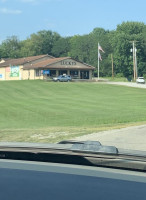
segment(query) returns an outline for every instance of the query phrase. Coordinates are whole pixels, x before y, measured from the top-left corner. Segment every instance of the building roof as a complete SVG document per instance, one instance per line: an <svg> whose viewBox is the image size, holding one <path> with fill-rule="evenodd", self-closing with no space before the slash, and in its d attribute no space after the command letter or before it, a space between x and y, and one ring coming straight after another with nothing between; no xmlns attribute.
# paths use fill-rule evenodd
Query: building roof
<svg viewBox="0 0 146 200"><path fill-rule="evenodd" d="M0 63L0 67L16 66L23 65L23 69L25 70L30 69L48 69L46 68L53 69L94 69L96 68L92 66L85 63L81 62L75 60L70 57L65 57L55 58L46 54L47 55L41 55L28 57L24 58L10 59L2 59L4 60ZM78 64L74 65L61 65L59 62L62 61L67 60L70 59L76 62ZM57 62L58 63L58 67L57 64Z"/></svg>
<svg viewBox="0 0 146 200"><path fill-rule="evenodd" d="M46 54L47 55L42 55L27 57L23 58L11 59L7 59L9 60L5 59L4 58L5 62L0 63L0 67L12 66L17 65L23 65L30 62L37 60L41 59L39 58L48 57L53 58L53 57Z"/></svg>
<svg viewBox="0 0 146 200"><path fill-rule="evenodd" d="M1 58L0 61L0 63L4 63L6 61L10 60L10 58Z"/></svg>
<svg viewBox="0 0 146 200"><path fill-rule="evenodd" d="M49 59L37 62L37 63L24 66L24 69L30 69L43 68L47 68L45 67L52 65L50 64L54 64L65 59L71 58L69 57L60 57L62 58L57 58Z"/></svg>
<svg viewBox="0 0 146 200"><path fill-rule="evenodd" d="M75 61L82 64L82 67L81 65L77 65L69 66L63 65L58 67L56 64L56 66L52 65L55 64L59 62L65 60L70 59L74 60L70 57L61 57L59 58L48 59L46 60L37 62L37 63L25 65L23 68L24 69L46 69L44 68L48 69L46 68L53 69L59 69L57 68L62 69L90 69L88 68L93 69L94 69L96 68L92 66L85 63L84 63L77 61Z"/></svg>

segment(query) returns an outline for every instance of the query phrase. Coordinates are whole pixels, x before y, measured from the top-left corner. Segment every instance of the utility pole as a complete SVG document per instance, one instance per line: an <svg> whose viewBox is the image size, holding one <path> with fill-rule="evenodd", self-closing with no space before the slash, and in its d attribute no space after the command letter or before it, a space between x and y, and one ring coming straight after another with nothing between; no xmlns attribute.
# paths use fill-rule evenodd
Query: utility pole
<svg viewBox="0 0 146 200"><path fill-rule="evenodd" d="M133 61L134 75L134 80L136 80L136 58L135 54L136 50L136 46L135 48L136 44L135 46L136 41L133 41Z"/></svg>
<svg viewBox="0 0 146 200"><path fill-rule="evenodd" d="M99 79L99 59L100 55L99 48L99 42L98 45L98 81Z"/></svg>
<svg viewBox="0 0 146 200"><path fill-rule="evenodd" d="M137 55L136 57L137 50L135 46L135 70L136 80L138 76L137 63Z"/></svg>
<svg viewBox="0 0 146 200"><path fill-rule="evenodd" d="M136 52L137 51L136 46L136 42L139 42L134 40L129 42L132 43L133 49L131 49L131 52L133 52L133 74L134 82L136 80L137 76L137 65Z"/></svg>
<svg viewBox="0 0 146 200"><path fill-rule="evenodd" d="M111 54L112 67L112 78L114 78L114 71L113 58L113 54Z"/></svg>
<svg viewBox="0 0 146 200"><path fill-rule="evenodd" d="M136 79L135 74L135 70L136 72L135 67L135 42L133 40L133 67L134 77L134 81Z"/></svg>

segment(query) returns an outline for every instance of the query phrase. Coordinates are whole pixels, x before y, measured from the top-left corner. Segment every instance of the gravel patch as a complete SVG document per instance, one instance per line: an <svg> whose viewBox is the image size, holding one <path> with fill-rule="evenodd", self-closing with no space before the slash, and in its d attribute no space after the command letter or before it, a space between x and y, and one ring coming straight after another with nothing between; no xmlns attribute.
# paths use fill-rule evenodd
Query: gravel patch
<svg viewBox="0 0 146 200"><path fill-rule="evenodd" d="M136 126L125 128L117 129L95 133L90 134L79 137L73 138L76 140L82 140L99 141L104 145L115 146L118 148L131 149L135 150L139 150L146 151L146 125L142 125L140 126Z"/></svg>
<svg viewBox="0 0 146 200"><path fill-rule="evenodd" d="M146 89L146 84L139 84L131 82L106 82L106 84L118 85L125 86L138 88L142 88Z"/></svg>

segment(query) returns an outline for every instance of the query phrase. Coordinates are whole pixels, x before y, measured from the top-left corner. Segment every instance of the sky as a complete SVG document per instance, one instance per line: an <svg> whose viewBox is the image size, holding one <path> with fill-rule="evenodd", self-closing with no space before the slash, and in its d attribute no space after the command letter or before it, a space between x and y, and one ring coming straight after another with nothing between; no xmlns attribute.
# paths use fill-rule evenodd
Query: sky
<svg viewBox="0 0 146 200"><path fill-rule="evenodd" d="M142 22L146 23L146 0L0 0L0 42L4 41L8 37L15 35L21 40L27 39L31 34L36 33L41 30L49 30L54 31L58 33L64 37L68 36L89 34L93 29L98 27L103 28L106 30L115 30L118 24L128 21L135 21Z"/></svg>

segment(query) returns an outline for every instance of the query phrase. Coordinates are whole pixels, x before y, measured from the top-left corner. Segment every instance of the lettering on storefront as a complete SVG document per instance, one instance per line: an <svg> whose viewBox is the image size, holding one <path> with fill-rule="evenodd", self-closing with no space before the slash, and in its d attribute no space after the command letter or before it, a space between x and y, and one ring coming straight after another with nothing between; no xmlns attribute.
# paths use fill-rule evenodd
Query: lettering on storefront
<svg viewBox="0 0 146 200"><path fill-rule="evenodd" d="M76 65L76 62L74 61L61 61L61 65Z"/></svg>

